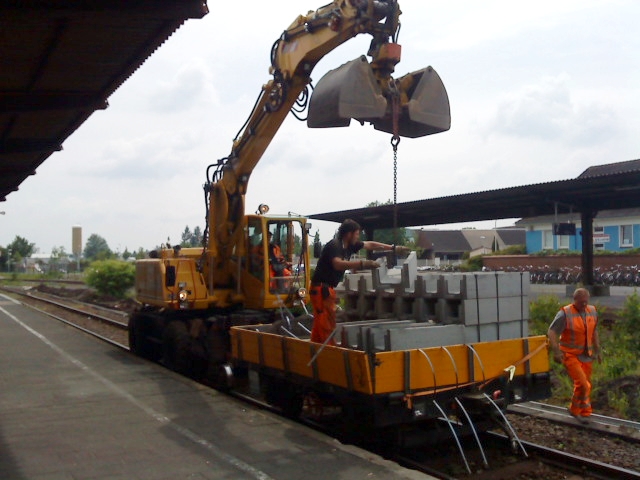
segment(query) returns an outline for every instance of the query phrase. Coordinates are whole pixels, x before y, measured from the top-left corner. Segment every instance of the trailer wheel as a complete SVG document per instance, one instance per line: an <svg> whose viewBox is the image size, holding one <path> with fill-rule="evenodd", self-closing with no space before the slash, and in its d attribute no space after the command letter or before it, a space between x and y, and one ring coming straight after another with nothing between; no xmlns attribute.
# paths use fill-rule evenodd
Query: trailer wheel
<svg viewBox="0 0 640 480"><path fill-rule="evenodd" d="M268 403L280 409L284 415L290 418L298 418L303 410L304 398L303 394L297 386L289 383L282 379L264 376L262 380L265 388L265 396Z"/></svg>

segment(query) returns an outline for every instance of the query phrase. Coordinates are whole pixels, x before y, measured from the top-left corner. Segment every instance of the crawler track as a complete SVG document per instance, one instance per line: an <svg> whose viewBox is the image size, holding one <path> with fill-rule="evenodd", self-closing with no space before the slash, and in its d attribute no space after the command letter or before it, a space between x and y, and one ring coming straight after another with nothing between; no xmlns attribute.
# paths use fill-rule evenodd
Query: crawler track
<svg viewBox="0 0 640 480"><path fill-rule="evenodd" d="M453 475L441 471L429 461L407 452L399 452L390 458L406 466L443 479L464 478L492 479L513 478L518 471L529 471L542 463L549 466L557 472L569 472L581 474L591 479L629 479L640 480L640 473L528 442L521 441L529 457L520 454L506 464L474 474ZM127 323L71 305L65 304L64 299L55 300L28 293L0 287L5 292L21 297L25 305L68 325L124 350L129 350L126 334L128 328ZM637 440L636 436L640 431L639 423L594 414L594 421L589 425L579 425L574 422L565 422L578 428L595 429L604 428L606 433L623 436L628 439ZM525 415L539 415L556 416L564 421L562 408L536 402L530 402L511 407L513 412ZM483 435L487 447L507 452L512 444L506 436L490 432ZM231 391L230 394L259 408L277 412L276 408L248 395ZM301 420L307 426L331 435L331 428L311 420ZM448 458L449 463L458 461L454 458ZM615 429L621 430L618 434ZM105 329L112 331L106 333Z"/></svg>

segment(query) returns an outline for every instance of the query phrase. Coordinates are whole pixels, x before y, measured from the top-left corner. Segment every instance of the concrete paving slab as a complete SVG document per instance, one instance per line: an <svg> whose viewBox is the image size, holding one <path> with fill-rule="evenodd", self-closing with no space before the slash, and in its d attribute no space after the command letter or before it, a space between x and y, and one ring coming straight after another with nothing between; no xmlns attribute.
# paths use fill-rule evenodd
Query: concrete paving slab
<svg viewBox="0 0 640 480"><path fill-rule="evenodd" d="M401 467L362 450L342 444L308 428L214 391L111 346L0 296L3 304L0 308L0 477L4 480L70 480L255 479L356 479L360 478L425 479L430 477Z"/></svg>

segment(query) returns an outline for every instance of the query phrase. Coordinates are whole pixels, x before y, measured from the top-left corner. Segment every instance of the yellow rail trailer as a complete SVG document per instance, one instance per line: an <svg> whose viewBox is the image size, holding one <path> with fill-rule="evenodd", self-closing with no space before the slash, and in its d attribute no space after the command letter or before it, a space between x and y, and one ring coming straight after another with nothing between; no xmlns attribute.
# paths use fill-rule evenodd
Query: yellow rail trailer
<svg viewBox="0 0 640 480"><path fill-rule="evenodd" d="M366 412L374 426L402 424L438 417L438 409L435 403L458 398L484 397L485 393L502 405L515 401L549 397L549 356L544 335L505 340L402 350L369 352L336 346L313 343L306 339L275 333L272 325L234 326L231 330L232 358L235 363L246 365L274 381L281 407L295 409L307 393L312 393L331 398L343 407L357 407L360 412Z"/></svg>

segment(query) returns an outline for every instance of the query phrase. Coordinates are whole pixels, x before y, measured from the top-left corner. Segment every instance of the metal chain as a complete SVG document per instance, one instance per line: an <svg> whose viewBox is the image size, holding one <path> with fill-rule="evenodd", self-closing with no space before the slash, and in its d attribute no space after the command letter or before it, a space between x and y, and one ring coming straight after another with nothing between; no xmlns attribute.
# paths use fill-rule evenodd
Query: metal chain
<svg viewBox="0 0 640 480"><path fill-rule="evenodd" d="M391 103L392 111L392 133L391 144L393 151L393 196L393 230L394 245L399 244L398 227L397 187L397 150L400 142L399 127L401 109L400 102L400 93L397 88L396 84L392 81L390 85L392 92Z"/></svg>
<svg viewBox="0 0 640 480"><path fill-rule="evenodd" d="M394 135L391 140L391 143L393 151L393 230L394 244L398 244L399 241L398 236L398 217L397 194L397 154L398 146L400 142L400 138L398 135Z"/></svg>

